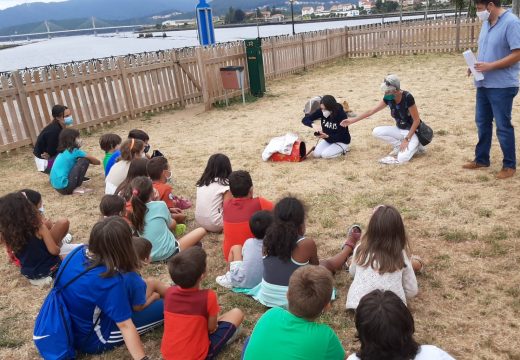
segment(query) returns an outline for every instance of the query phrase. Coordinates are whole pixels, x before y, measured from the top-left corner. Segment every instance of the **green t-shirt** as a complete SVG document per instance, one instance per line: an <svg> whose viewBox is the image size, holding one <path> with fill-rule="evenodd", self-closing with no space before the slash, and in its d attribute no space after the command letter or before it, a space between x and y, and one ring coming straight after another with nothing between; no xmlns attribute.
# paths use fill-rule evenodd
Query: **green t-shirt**
<svg viewBox="0 0 520 360"><path fill-rule="evenodd" d="M267 311L258 321L253 331L244 355L244 360L279 360L295 359L302 360L345 360L345 353L337 336L333 330L327 325L309 321L298 317L286 310L281 308L274 308Z"/></svg>
<svg viewBox="0 0 520 360"><path fill-rule="evenodd" d="M103 160L103 164L105 172L105 175L107 175L106 173L107 163L113 154L114 153L107 152L106 151L105 156Z"/></svg>

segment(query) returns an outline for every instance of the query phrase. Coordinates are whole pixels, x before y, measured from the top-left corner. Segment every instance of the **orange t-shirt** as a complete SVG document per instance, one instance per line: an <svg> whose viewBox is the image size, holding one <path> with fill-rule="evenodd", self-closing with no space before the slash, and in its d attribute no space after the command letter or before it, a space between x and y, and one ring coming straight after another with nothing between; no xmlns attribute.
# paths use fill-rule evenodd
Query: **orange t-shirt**
<svg viewBox="0 0 520 360"><path fill-rule="evenodd" d="M184 289L178 286L172 286L167 291L164 298L164 332L161 347L161 352L164 359L185 359L202 360L206 359L210 345L208 326L208 319L213 316L217 316L219 312L219 307L216 293L212 290L201 290L197 288Z"/></svg>
<svg viewBox="0 0 520 360"><path fill-rule="evenodd" d="M249 221L252 215L258 211L265 210L271 211L273 208L273 203L263 198L259 197L257 198L234 198L227 201L223 204L223 231L224 235L223 248L223 254L225 259L227 260L232 246L237 245L243 246L244 242L248 239L254 237L249 226Z"/></svg>
<svg viewBox="0 0 520 360"><path fill-rule="evenodd" d="M165 202L168 208L172 208L176 207L174 202L173 199L174 197L172 193L172 188L168 183L153 182L153 186L157 191L159 194L159 200Z"/></svg>

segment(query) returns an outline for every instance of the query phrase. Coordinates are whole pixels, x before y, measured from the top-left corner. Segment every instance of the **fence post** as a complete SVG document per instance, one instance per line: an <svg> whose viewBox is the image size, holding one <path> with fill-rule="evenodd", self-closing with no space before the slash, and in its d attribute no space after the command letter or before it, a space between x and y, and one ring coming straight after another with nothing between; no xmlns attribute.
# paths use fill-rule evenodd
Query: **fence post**
<svg viewBox="0 0 520 360"><path fill-rule="evenodd" d="M326 29L326 38L327 56L326 55L327 61L330 57L330 51L329 47L330 49L329 38L329 31L330 30Z"/></svg>
<svg viewBox="0 0 520 360"><path fill-rule="evenodd" d="M185 101L184 94L185 90L183 84L182 79L180 75L179 68L179 62L175 50L172 50L171 56L174 76L174 84L179 96L181 108L185 108Z"/></svg>
<svg viewBox="0 0 520 360"><path fill-rule="evenodd" d="M272 36L270 40L271 46L271 56L273 65L273 69L274 77L277 77L277 66L275 52L274 39Z"/></svg>
<svg viewBox="0 0 520 360"><path fill-rule="evenodd" d="M14 84L17 91L17 97L20 107L20 111L22 120L26 133L28 133L32 143L34 145L36 142L37 137L35 128L33 123L28 101L27 100L27 96L23 82L22 77L18 70L13 73Z"/></svg>
<svg viewBox="0 0 520 360"><path fill-rule="evenodd" d="M349 45L348 38L348 26L345 26L345 56L348 60L349 55L349 51L348 46Z"/></svg>
<svg viewBox="0 0 520 360"><path fill-rule="evenodd" d="M456 20L456 51L459 52L460 50L460 25L460 17L457 17Z"/></svg>
<svg viewBox="0 0 520 360"><path fill-rule="evenodd" d="M200 47L196 47L196 54L199 71L201 75L201 84L203 97L203 101L205 105L205 109L206 111L210 110L212 105L210 97L207 79L206 72L206 65L203 58L203 49Z"/></svg>
<svg viewBox="0 0 520 360"><path fill-rule="evenodd" d="M125 94L125 102L131 118L135 118L135 111L133 103L133 95L130 90L128 82L128 75L126 69L126 63L122 57L118 57L117 61L119 70L121 77L121 82L123 86L123 90Z"/></svg>
<svg viewBox="0 0 520 360"><path fill-rule="evenodd" d="M303 69L305 72L306 68L306 53L305 40L305 36L303 32L301 35L302 52L303 62Z"/></svg>

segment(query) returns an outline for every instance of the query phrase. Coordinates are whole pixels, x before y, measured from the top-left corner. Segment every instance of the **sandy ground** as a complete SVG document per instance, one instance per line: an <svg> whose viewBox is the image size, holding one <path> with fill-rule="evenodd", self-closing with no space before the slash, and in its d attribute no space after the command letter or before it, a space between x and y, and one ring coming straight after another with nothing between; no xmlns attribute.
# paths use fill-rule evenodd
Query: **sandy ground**
<svg viewBox="0 0 520 360"><path fill-rule="evenodd" d="M195 183L211 153L222 152L230 156L234 170L245 169L252 173L256 194L275 200L289 193L299 196L309 207L307 235L317 241L321 258L337 252L349 225L356 222L366 225L373 207L380 203L394 204L402 212L413 248L428 264L426 274L419 276L420 295L409 303L416 322L416 337L421 343L438 345L460 359L520 359L519 326L520 296L517 243L520 233L517 217L520 207L518 192L520 176L506 181L496 181L493 176L501 167L501 152L495 139L493 144L492 167L477 171L463 171L461 165L472 158L476 134L474 122L474 86L465 75L464 62L461 55L428 55L344 61L268 84L269 90L265 97L253 103L205 112L199 107L157 114L94 132L84 137L85 149L102 158L97 139L104 132L112 131L124 136L130 128L141 128L150 133L152 148L159 148L169 159L173 169L174 189L180 195L195 199ZM298 132L311 147L315 141L310 130L299 124L305 99L318 94L331 94L348 101L356 112L367 110L380 99L379 85L385 75L394 72L402 77L402 87L414 95L422 118L434 128L436 136L427 153L404 166L394 167L379 165L376 161L391 149L370 136L375 125L392 123L386 110L351 127L352 150L347 156L333 160L309 160L302 163L264 163L259 156L269 139L289 131ZM98 206L104 187L102 169L93 167L88 171L95 193L80 197L62 197L51 189L46 176L35 172L31 152L27 149L0 158L0 194L27 187L43 192L46 213L54 218L65 216L70 219L75 242L86 242L90 229L98 217ZM2 255L0 262L0 359L32 359L37 357L31 338L33 323L47 290L32 287ZM223 272L225 265L221 260L221 236L211 235L203 243L209 254L208 275L204 285L217 290L223 310L238 306L246 312L245 333L250 334L255 322L265 309L246 297L229 293L216 285L213 278ZM322 319L333 327L348 353L357 349L352 315L347 314L344 306L350 279L345 272L335 276L339 299ZM142 337L148 353L153 358L160 358L161 329ZM146 275L168 280L166 266L154 265L143 271ZM223 353L222 359L239 359L243 339ZM130 357L124 347L105 355L87 359L117 359ZM520 108L516 99L513 118L520 118ZM189 210L189 227L194 228L193 211Z"/></svg>

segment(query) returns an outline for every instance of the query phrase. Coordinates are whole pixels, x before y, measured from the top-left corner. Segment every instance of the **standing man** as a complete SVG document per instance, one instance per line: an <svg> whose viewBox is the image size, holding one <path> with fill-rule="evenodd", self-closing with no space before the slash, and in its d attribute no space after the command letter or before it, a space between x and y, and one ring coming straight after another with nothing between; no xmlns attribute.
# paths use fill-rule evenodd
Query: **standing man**
<svg viewBox="0 0 520 360"><path fill-rule="evenodd" d="M38 170L49 174L55 159L58 153L59 137L61 130L67 126L72 125L73 121L71 114L71 110L62 105L55 105L52 109L52 113L53 119L51 123L44 128L38 136L34 148L33 153L35 156L35 160Z"/></svg>
<svg viewBox="0 0 520 360"><path fill-rule="evenodd" d="M501 7L501 0L476 0L477 15L483 23L479 38L478 48L478 57L475 69L484 74L484 79L480 81L475 81L477 89L476 100L476 122L479 140L475 149L475 160L464 165L464 169L477 169L490 166L490 152L492 140L493 118L496 122L496 132L503 154L503 165L501 171L496 175L496 179L505 179L513 176L516 171L515 138L512 122L512 108L513 100L519 91L520 49L520 20L512 12Z"/></svg>

